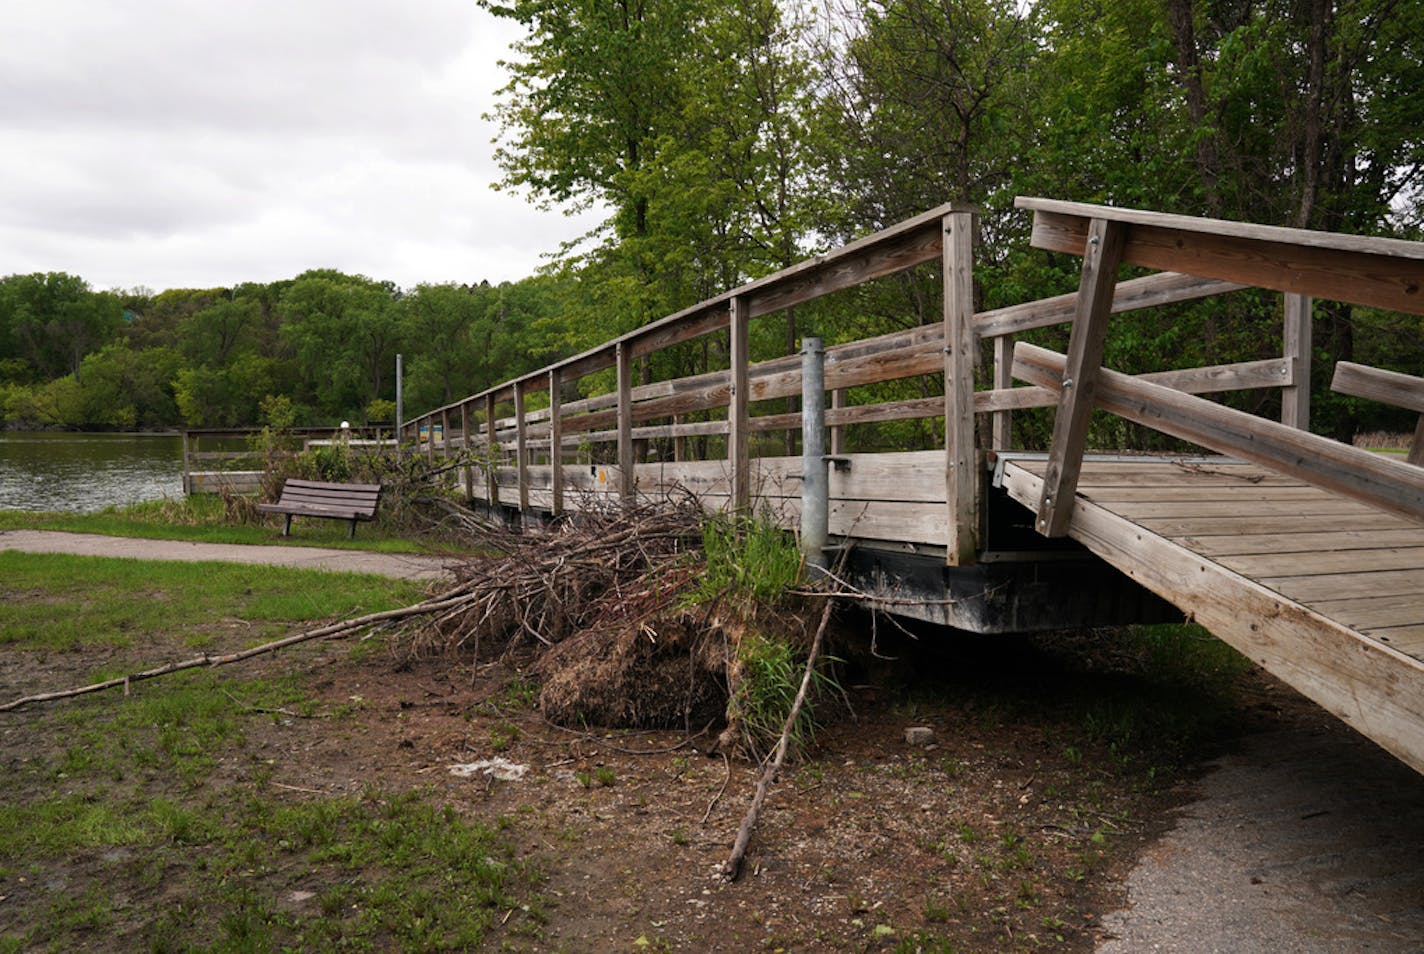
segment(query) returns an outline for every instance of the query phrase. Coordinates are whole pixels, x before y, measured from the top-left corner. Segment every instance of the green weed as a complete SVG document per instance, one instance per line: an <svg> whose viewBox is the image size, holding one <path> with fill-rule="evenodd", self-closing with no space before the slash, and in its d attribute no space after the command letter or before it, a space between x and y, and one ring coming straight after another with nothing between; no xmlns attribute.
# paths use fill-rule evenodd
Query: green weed
<svg viewBox="0 0 1424 954"><path fill-rule="evenodd" d="M742 679L728 707L742 723L746 743L754 754L763 754L771 749L780 737L803 678L804 662L795 648L787 641L750 633L741 640L737 648L742 666ZM828 669L836 660L823 656L814 675L812 690L798 714L790 739L794 751L803 751L816 732L815 700L836 687Z"/></svg>
<svg viewBox="0 0 1424 954"><path fill-rule="evenodd" d="M788 590L801 581L802 558L793 536L768 520L748 515L731 515L717 514L708 517L703 526L703 546L706 568L688 599L691 604L705 603L721 598L728 598L741 604L773 603L783 598Z"/></svg>

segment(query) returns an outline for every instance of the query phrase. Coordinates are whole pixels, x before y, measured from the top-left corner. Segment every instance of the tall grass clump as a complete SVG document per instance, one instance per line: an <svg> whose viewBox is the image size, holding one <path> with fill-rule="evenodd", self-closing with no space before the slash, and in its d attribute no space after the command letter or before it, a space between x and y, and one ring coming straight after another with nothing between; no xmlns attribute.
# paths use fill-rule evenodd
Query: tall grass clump
<svg viewBox="0 0 1424 954"><path fill-rule="evenodd" d="M728 598L742 605L779 603L802 580L803 560L793 536L764 517L751 514L713 514L704 521L702 531L703 552L706 568L689 598L693 604Z"/></svg>

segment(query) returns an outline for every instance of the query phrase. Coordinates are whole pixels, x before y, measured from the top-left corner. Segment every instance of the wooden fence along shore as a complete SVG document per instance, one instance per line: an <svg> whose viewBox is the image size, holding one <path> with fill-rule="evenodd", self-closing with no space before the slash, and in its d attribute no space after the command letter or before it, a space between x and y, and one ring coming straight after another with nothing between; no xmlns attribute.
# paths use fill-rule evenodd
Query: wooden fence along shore
<svg viewBox="0 0 1424 954"><path fill-rule="evenodd" d="M853 540L852 568L859 586L882 608L981 633L1191 617L1418 770L1424 763L1424 380L1341 362L1335 369L1335 390L1422 412L1414 448L1405 462L1308 433L1312 296L1424 315L1424 245L1020 197L1018 206L1033 213L1032 245L1083 258L1078 292L975 314L973 307L974 210L953 203L686 309L569 359L405 422L401 437L428 455L478 455L482 465L464 468L465 491L474 502L524 515L544 515L677 493L695 493L708 507L756 508L818 543L821 524L834 544ZM1284 292L1282 355L1268 360L1132 375L1101 367L1105 339L1114 314L1228 293L1246 286ZM943 321L893 333L752 364L747 353L751 321L935 260L943 270ZM1096 408L1206 449L1193 458L1085 454L1089 415ZM708 335L725 344L728 368L674 380L634 383L639 359ZM938 447L844 454L846 427L928 417L944 421ZM1010 444L1009 414L1031 406L1056 408L1047 454L1018 453ZM942 396L856 404L851 388L942 374ZM1202 393L1281 387L1281 421L1266 420L1201 398ZM803 457L752 455L754 438L804 427ZM1013 340L1021 331L1070 323L1066 355ZM611 390L572 400L582 379L611 370ZM1118 281L1123 263L1158 270L1145 278ZM993 359L976 387L975 365L981 352ZM786 413L784 399L801 396L807 412ZM822 423L830 441L823 454L817 444Z"/></svg>

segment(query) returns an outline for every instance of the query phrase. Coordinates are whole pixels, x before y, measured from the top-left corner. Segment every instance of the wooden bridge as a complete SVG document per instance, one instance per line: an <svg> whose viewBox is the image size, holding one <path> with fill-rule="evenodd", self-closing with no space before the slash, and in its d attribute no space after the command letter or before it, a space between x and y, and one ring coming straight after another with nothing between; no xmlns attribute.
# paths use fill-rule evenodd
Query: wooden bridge
<svg viewBox="0 0 1424 954"><path fill-rule="evenodd" d="M465 456L464 487L471 500L522 515L548 515L681 493L695 493L708 507L755 508L790 527L803 526L818 550L821 527L833 546L852 540L852 572L874 606L976 632L1009 632L1190 617L1415 768L1424 765L1424 379L1340 362L1334 389L1422 412L1408 461L1340 444L1308 432L1311 296L1424 315L1424 244L1235 223L1021 197L1033 217L1033 246L1083 257L1078 292L976 314L973 305L974 210L953 203L684 310L581 354L404 423L402 433L428 455ZM1224 294L1249 286L1284 292L1282 355L1268 360L1128 375L1101 366L1114 314ZM943 317L932 324L756 363L749 360L751 322L930 261L943 268ZM1085 454L1089 415L1096 408L1204 449L1183 457ZM944 422L930 448L847 453L847 430L872 423L931 418ZM1054 407L1053 437L1046 453L1023 453L1010 446L1010 413L1030 407ZM1282 388L1282 421L1266 420L1199 397L1206 392ZM651 355L695 347L716 371L652 381ZM1013 340L1017 333L1071 322L1066 355ZM867 385L917 378L931 397L876 401ZM774 432L801 432L804 456L790 457ZM1122 264L1157 270L1146 277L1119 282ZM786 405L804 392L804 413Z"/></svg>

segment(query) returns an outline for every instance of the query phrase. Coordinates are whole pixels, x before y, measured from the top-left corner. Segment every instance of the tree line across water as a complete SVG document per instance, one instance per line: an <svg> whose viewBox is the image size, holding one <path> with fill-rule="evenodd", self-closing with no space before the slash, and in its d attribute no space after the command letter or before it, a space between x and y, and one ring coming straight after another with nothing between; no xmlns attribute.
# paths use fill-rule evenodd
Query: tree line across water
<svg viewBox="0 0 1424 954"><path fill-rule="evenodd" d="M396 287L387 282L320 269L272 284L145 294L95 291L68 274L13 276L0 281L0 415L12 426L236 425L257 422L264 395L288 396L303 421L389 417L395 352L406 354L407 407L415 412L458 398L954 198L982 208L976 305L988 308L1072 290L1079 261L1027 248L1028 217L1013 211L1013 195L1028 194L1334 231L1420 239L1424 198L1424 0L829 0L479 0L490 12L523 25L528 36L512 49L497 109L502 186L546 203L607 208L603 227L538 274L516 283ZM1279 296L1247 292L1116 321L1106 362L1128 372L1279 355ZM937 269L924 267L755 324L753 358L788 353L806 333L834 342L940 320ZM1419 318L1322 301L1315 308L1316 367L1322 386L1334 360L1352 360L1424 375L1424 325ZM1402 414L1328 395L1318 386L1314 429L1346 438L1358 429L1413 429ZM649 380L726 366L725 343L714 337L656 355L641 371ZM939 385L931 378L878 386L876 397L932 395ZM883 439L929 438L935 423L888 424ZM1032 445L1042 431L1042 415L1016 418L1021 440ZM1275 396L1253 392L1229 400L1268 414ZM1052 328L1029 337L1061 347L1067 332Z"/></svg>

